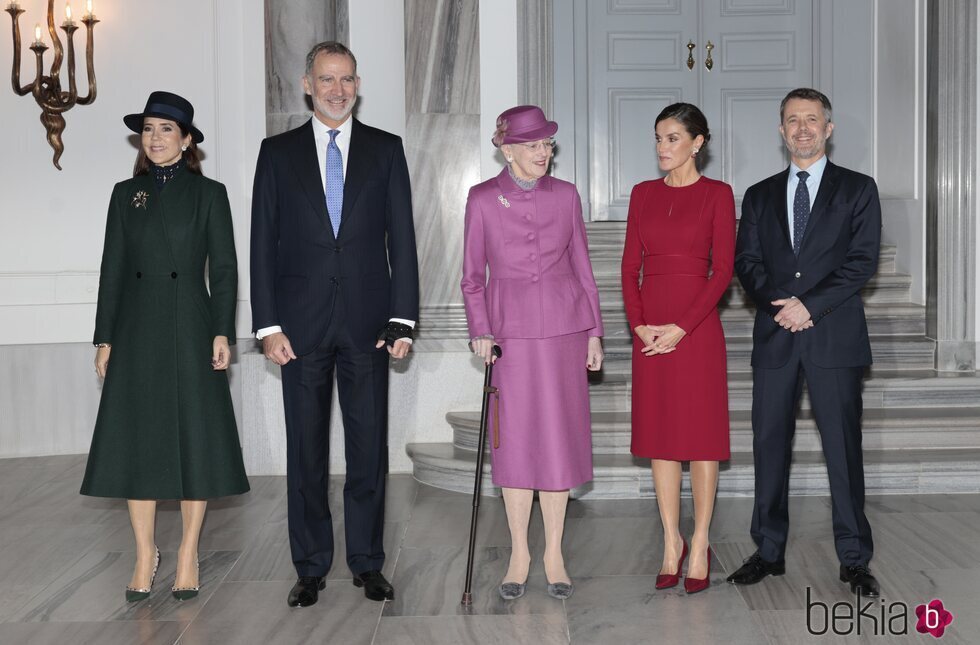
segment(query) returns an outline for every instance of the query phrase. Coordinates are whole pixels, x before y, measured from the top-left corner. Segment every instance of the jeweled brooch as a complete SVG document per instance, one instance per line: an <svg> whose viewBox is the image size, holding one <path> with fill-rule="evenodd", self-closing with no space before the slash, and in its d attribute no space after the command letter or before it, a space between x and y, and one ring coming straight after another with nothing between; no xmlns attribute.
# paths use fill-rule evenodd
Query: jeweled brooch
<svg viewBox="0 0 980 645"><path fill-rule="evenodd" d="M142 208L146 209L146 206L148 195L147 191L139 190L133 197L131 202L134 207L138 208Z"/></svg>
<svg viewBox="0 0 980 645"><path fill-rule="evenodd" d="M510 208L510 204L508 200L501 194L502 195L498 195L498 201L506 208Z"/></svg>

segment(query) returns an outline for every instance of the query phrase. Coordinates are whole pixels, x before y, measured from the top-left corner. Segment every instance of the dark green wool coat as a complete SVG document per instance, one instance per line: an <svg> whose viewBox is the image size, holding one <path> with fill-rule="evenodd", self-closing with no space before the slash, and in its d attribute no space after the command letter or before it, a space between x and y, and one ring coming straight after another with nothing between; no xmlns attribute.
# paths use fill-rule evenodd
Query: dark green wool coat
<svg viewBox="0 0 980 645"><path fill-rule="evenodd" d="M115 185L109 206L101 271L94 342L112 345L94 434L81 494L132 499L203 499L247 492L248 488L226 372L211 369L214 336L225 335L234 344L237 289L237 265L229 203L224 185L182 169L160 190L151 176L138 176Z"/></svg>

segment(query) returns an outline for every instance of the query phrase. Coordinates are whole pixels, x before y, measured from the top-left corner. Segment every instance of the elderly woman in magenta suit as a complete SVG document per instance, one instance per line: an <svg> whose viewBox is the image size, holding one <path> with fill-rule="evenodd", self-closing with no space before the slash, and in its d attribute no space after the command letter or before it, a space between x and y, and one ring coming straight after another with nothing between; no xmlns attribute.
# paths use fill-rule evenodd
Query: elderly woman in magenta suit
<svg viewBox="0 0 980 645"><path fill-rule="evenodd" d="M511 560L498 592L507 601L524 595L531 560L526 533L535 489L539 492L546 537L544 565L550 595L563 600L574 591L564 565L561 544L568 490L592 479L591 430L587 370L600 370L603 357L600 338L603 332L596 284L590 262L580 200L575 185L548 176L558 124L547 120L538 106L518 106L501 113L492 143L500 148L508 164L498 176L471 188L466 205L462 288L473 351L487 362L495 361L494 382L499 388L499 443L491 451L493 484L501 486L512 539ZM499 361L492 356L494 343L504 350Z"/></svg>
<svg viewBox="0 0 980 645"><path fill-rule="evenodd" d="M133 178L117 183L110 199L100 277L94 341L97 346L95 368L105 381L81 494L126 499L136 542L136 566L125 596L130 603L148 598L161 556L154 539L156 499L179 499L183 524L172 595L180 601L195 597L199 592L198 545L207 499L249 491L225 369L230 363L230 344L234 344L237 268L231 214L225 186L202 176L197 146L204 136L193 125L193 107L186 99L168 92L152 92L142 113L125 116L125 125L141 136Z"/></svg>

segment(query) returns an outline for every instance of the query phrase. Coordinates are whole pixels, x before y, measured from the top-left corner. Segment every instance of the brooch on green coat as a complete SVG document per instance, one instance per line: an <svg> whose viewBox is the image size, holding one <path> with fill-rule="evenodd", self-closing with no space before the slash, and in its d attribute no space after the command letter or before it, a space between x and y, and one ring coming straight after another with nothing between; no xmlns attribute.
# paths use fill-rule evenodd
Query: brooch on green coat
<svg viewBox="0 0 980 645"><path fill-rule="evenodd" d="M134 207L139 208L146 208L146 204L148 196L147 191L139 190L133 197L131 202Z"/></svg>

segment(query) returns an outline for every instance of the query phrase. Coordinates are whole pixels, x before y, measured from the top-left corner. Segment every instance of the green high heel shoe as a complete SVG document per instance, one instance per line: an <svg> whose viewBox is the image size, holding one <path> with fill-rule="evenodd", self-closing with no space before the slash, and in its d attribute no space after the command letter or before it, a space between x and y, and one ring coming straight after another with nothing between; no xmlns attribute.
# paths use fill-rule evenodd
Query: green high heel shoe
<svg viewBox="0 0 980 645"><path fill-rule="evenodd" d="M155 560L150 582L148 587L144 589L138 589L128 586L126 587L125 594L125 598L127 602L137 602L148 598L160 563L160 551L156 547Z"/></svg>
<svg viewBox="0 0 980 645"><path fill-rule="evenodd" d="M199 594L200 584L200 575L199 562L195 563L197 571L197 576L199 581L197 586L191 587L183 587L179 588L175 586L172 587L172 594L175 599L181 601L189 600L195 597Z"/></svg>

